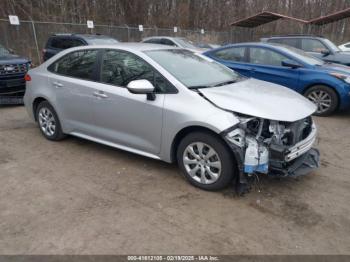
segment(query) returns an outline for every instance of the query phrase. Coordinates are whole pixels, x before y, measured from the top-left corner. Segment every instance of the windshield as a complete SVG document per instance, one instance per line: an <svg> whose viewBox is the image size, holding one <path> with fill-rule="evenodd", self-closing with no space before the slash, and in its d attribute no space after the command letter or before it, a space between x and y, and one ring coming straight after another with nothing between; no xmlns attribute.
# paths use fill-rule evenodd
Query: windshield
<svg viewBox="0 0 350 262"><path fill-rule="evenodd" d="M193 42L188 40L184 38L177 38L175 39L178 44L183 48L197 49L196 48L196 47Z"/></svg>
<svg viewBox="0 0 350 262"><path fill-rule="evenodd" d="M170 73L178 80L189 88L201 88L212 87L232 83L239 79L240 75L226 67L211 60L199 54L195 54L188 50L182 50L173 49L169 50L158 50L146 51L145 53Z"/></svg>
<svg viewBox="0 0 350 262"><path fill-rule="evenodd" d="M115 39L111 38L93 38L95 39L91 39L87 40L89 44L94 45L106 45L119 43L119 41Z"/></svg>
<svg viewBox="0 0 350 262"><path fill-rule="evenodd" d="M6 48L1 45L0 46L0 57L4 56L8 56L10 53Z"/></svg>
<svg viewBox="0 0 350 262"><path fill-rule="evenodd" d="M301 50L290 46L278 44L272 44L274 45L283 47L285 52L307 64L312 65L323 65L324 63L325 62L315 57L308 54Z"/></svg>
<svg viewBox="0 0 350 262"><path fill-rule="evenodd" d="M332 49L332 51L337 52L341 51L335 44L328 39L324 39L323 41L325 42L330 49Z"/></svg>

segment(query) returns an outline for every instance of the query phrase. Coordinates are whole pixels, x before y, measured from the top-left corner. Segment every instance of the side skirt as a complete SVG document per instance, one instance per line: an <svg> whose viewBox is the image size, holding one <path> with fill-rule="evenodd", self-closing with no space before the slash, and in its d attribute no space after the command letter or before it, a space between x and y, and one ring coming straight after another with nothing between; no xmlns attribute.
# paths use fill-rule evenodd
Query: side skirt
<svg viewBox="0 0 350 262"><path fill-rule="evenodd" d="M95 142L109 146L115 148L123 150L140 155L154 159L161 160L159 156L142 151L118 144L110 142L83 134L76 132L71 132L70 135L78 137Z"/></svg>

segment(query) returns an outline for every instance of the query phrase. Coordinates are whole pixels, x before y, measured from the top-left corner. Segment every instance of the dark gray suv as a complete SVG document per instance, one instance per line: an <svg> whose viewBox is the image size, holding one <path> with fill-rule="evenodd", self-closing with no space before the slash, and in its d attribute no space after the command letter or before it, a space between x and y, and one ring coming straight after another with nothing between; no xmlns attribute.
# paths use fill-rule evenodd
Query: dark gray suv
<svg viewBox="0 0 350 262"><path fill-rule="evenodd" d="M79 46L92 45L108 45L118 43L119 41L111 37L103 35L95 34L97 35L91 34L55 34L50 36L46 44L44 49L42 51L42 57L43 61L45 61L61 51L70 48Z"/></svg>
<svg viewBox="0 0 350 262"><path fill-rule="evenodd" d="M300 49L314 56L327 62L337 63L349 66L350 64L350 52L346 52L342 51L332 42L328 39L323 37L310 35L286 35L284 36L275 36L267 38L262 38L260 41L270 43L275 43L287 45Z"/></svg>

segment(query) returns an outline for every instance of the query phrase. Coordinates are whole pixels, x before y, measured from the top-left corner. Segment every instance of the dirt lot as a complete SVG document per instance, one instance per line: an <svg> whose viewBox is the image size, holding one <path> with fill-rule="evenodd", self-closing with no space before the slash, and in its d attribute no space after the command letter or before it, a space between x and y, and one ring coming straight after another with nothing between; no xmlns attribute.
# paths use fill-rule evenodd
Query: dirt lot
<svg viewBox="0 0 350 262"><path fill-rule="evenodd" d="M0 115L0 254L198 254L350 254L350 113L344 113L328 118L316 118L319 128L319 148L322 154L322 166L316 173L299 179L272 180L261 176L260 189L254 187L251 193L242 198L234 197L230 189L213 193L199 190L186 183L175 166L142 157L76 138L71 137L61 142L50 142L43 138L35 124L30 121L23 107L1 107Z"/></svg>

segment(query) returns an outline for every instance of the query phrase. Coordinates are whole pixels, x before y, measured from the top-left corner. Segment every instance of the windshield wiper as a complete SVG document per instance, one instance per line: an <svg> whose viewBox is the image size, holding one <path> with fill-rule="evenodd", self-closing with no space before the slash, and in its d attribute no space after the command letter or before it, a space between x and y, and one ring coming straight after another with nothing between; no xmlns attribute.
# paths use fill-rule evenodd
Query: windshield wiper
<svg viewBox="0 0 350 262"><path fill-rule="evenodd" d="M230 81L226 81L219 83L216 84L211 86L211 87L215 87L227 85L232 84L236 82L236 80L228 80Z"/></svg>
<svg viewBox="0 0 350 262"><path fill-rule="evenodd" d="M222 82L217 83L210 85L204 85L190 86L187 88L192 89L209 88L222 86L231 84L236 83L238 79L234 80L230 80Z"/></svg>
<svg viewBox="0 0 350 262"><path fill-rule="evenodd" d="M189 86L188 89L196 89L205 88L209 88L213 86L207 85L199 85L197 86Z"/></svg>

